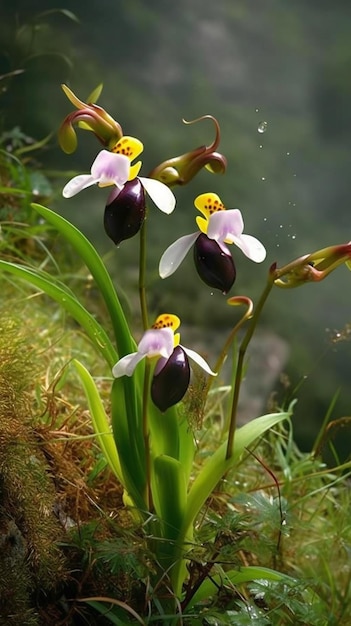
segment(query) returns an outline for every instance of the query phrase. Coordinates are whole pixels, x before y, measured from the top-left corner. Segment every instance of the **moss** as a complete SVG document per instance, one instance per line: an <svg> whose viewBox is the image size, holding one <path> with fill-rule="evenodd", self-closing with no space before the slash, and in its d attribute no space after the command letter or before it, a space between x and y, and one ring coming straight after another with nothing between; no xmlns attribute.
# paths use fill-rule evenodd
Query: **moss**
<svg viewBox="0 0 351 626"><path fill-rule="evenodd" d="M56 594L65 576L64 559L57 546L57 542L62 535L62 529L54 515L55 495L54 484L31 423L30 398L26 390L36 371L36 364L25 329L13 318L2 318L0 330L0 496L1 500L0 515L0 548L2 556L0 563L0 612L5 624L38 625L38 617L33 607L33 597L49 597Z"/></svg>

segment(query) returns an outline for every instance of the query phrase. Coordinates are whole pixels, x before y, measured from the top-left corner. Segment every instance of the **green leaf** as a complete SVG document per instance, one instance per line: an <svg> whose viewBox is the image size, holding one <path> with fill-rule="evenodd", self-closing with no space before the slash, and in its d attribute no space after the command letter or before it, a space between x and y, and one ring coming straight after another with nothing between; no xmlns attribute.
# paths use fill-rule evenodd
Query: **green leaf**
<svg viewBox="0 0 351 626"><path fill-rule="evenodd" d="M163 413L150 401L148 407L153 456L167 455L181 462L187 482L189 480L192 467L195 449L195 443L193 434L189 426L186 416L180 414L177 406L173 406Z"/></svg>
<svg viewBox="0 0 351 626"><path fill-rule="evenodd" d="M229 584L231 587L240 584L257 580L264 580L274 582L281 582L294 583L294 579L287 575L265 567L250 566L242 567L237 570L231 570L224 572L222 569L220 574L211 575L211 578L206 578L187 605L187 611L198 603L211 597L217 595L218 591L221 587Z"/></svg>
<svg viewBox="0 0 351 626"><path fill-rule="evenodd" d="M157 496L157 513L160 517L163 528L163 537L171 540L177 538L183 519L184 511L186 503L186 491L187 489L184 472L180 462L172 457L165 455L157 457L154 461L154 470L155 490L153 490Z"/></svg>
<svg viewBox="0 0 351 626"><path fill-rule="evenodd" d="M38 272L20 265L2 260L0 260L0 270L5 271L17 276L38 288L60 304L82 327L98 352L100 352L111 368L117 360L117 354L111 343L109 338L104 330L96 320L80 303L68 288L58 285L46 278Z"/></svg>
<svg viewBox="0 0 351 626"><path fill-rule="evenodd" d="M181 463L177 460L166 455L158 456L154 461L154 478L152 486L152 490L156 512L159 519L161 530L161 537L156 537L155 548L156 557L158 562L164 571L171 571L176 562L179 567L179 575L185 578L186 572L186 562L182 553L184 546L178 543L179 532L182 525L186 503L186 496L187 488L185 476Z"/></svg>
<svg viewBox="0 0 351 626"><path fill-rule="evenodd" d="M97 388L93 379L88 371L78 360L74 359L73 363L77 371L84 388L88 402L91 417L94 429L103 454L110 467L121 483L123 484L123 478L119 459L108 418L105 411Z"/></svg>
<svg viewBox="0 0 351 626"><path fill-rule="evenodd" d="M144 509L143 493L145 486L145 464L143 443L140 425L140 395L136 394L141 384L143 368L139 368L132 378L124 377L122 381L115 381L112 388L112 413L113 431L121 465L124 483L128 485L128 493L138 508ZM135 351L136 347L110 276L99 254L83 233L68 221L44 206L33 203L31 207L60 232L73 247L90 271L104 300L110 316L116 340L118 352L120 357ZM109 364L112 368L118 359L118 355L114 353L113 359L109 359Z"/></svg>
<svg viewBox="0 0 351 626"><path fill-rule="evenodd" d="M179 459L179 438L178 417L177 412L175 407L171 407L166 412L162 412L150 401L148 407L150 429L152 442L153 456L156 457L165 454L176 459Z"/></svg>
<svg viewBox="0 0 351 626"><path fill-rule="evenodd" d="M192 535L192 530L194 522L201 509L217 484L230 468L234 466L240 459L246 447L265 432L278 423L289 417L290 413L285 412L265 415L255 419L238 429L235 434L234 449L233 455L228 459L226 459L227 442L225 441L207 461L196 478L192 486L188 495L187 502L184 512L183 524L178 537L178 544L182 546ZM183 581L184 569L182 561L179 557L171 573L175 593L179 596L181 592Z"/></svg>
<svg viewBox="0 0 351 626"><path fill-rule="evenodd" d="M178 425L179 447L179 460L183 468L187 484L189 481L193 467L194 457L196 448L194 435L185 416L181 417L178 414Z"/></svg>
<svg viewBox="0 0 351 626"><path fill-rule="evenodd" d="M225 459L226 455L227 442L225 441L208 460L205 464L195 480L189 493L186 513L185 526L189 527L192 523L209 496L217 484L229 469L237 463L245 450L252 442L273 426L289 417L290 413L284 412L265 415L255 419L236 430L234 445L234 453L229 459Z"/></svg>
<svg viewBox="0 0 351 626"><path fill-rule="evenodd" d="M0 192L1 194L12 195L32 195L32 191L30 190L21 189L17 188L4 186L0 186Z"/></svg>
<svg viewBox="0 0 351 626"><path fill-rule="evenodd" d="M135 506L141 511L145 511L146 507L145 500L146 474L146 467L144 443L140 418L141 412L140 405L140 398L134 398L135 392L135 386L132 379L126 376L122 378L118 378L113 381L111 393L111 410L113 434L121 465L123 477L123 482L126 486L129 495ZM134 403L138 410L135 414L131 408Z"/></svg>
<svg viewBox="0 0 351 626"><path fill-rule="evenodd" d="M115 334L119 355L123 356L135 350L135 343L131 336L129 328L110 276L100 256L94 247L84 235L77 228L64 218L47 208L39 204L33 203L32 208L57 229L74 248L85 263L95 280L101 294L105 302L110 315Z"/></svg>

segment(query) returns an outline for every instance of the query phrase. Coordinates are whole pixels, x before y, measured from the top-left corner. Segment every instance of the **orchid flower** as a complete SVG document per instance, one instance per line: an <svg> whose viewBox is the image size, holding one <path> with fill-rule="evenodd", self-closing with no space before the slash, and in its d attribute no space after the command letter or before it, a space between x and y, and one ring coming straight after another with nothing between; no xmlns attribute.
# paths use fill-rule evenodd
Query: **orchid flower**
<svg viewBox="0 0 351 626"><path fill-rule="evenodd" d="M141 167L141 160L132 166L131 163L143 150L143 145L138 139L124 135L118 142L111 152L103 149L97 156L92 165L90 174L85 174L76 176L67 183L64 188L62 193L65 198L72 197L81 191L95 184L101 187L114 186L115 188L111 193L108 202L109 203L116 199L116 198L123 188L126 182L132 180L137 177ZM173 194L168 187L159 181L143 177L139 177L140 182L158 208L168 214L173 211L175 204L175 199Z"/></svg>
<svg viewBox="0 0 351 626"><path fill-rule="evenodd" d="M234 282L236 275L235 266L227 244L235 244L251 260L258 263L264 261L266 254L266 250L260 241L254 237L243 233L244 225L242 215L239 209L227 210L216 193L206 193L198 196L194 201L195 207L204 215L196 217L196 221L200 231L181 237L168 247L161 257L159 271L161 278L166 278L175 272L192 246L194 246L194 258L197 271L204 282L212 287L221 289L224 293L228 292Z"/></svg>
<svg viewBox="0 0 351 626"><path fill-rule="evenodd" d="M171 190L164 184L157 180L138 176L141 166L141 160L132 165L133 160L140 155L143 150L143 145L138 139L124 135L111 151L104 150L100 151L92 165L90 174L84 174L76 176L69 181L65 186L62 193L65 198L72 197L81 191L93 185L104 187L112 186L113 188L108 198L105 210L104 221L106 233L117 245L122 241L136 234L140 228L145 216L145 198L144 191L146 191L158 208L168 215L175 209L175 198Z"/></svg>
<svg viewBox="0 0 351 626"><path fill-rule="evenodd" d="M180 334L175 332L180 324L180 319L174 314L162 314L156 320L151 329L145 331L137 347L137 351L123 357L113 366L112 373L115 378L123 376L132 376L137 365L144 359L157 359L151 385L151 396L154 403L162 412L182 399L188 387L190 379L190 369L188 357L194 361L209 375L216 375L210 368L206 361L196 352L180 344Z"/></svg>

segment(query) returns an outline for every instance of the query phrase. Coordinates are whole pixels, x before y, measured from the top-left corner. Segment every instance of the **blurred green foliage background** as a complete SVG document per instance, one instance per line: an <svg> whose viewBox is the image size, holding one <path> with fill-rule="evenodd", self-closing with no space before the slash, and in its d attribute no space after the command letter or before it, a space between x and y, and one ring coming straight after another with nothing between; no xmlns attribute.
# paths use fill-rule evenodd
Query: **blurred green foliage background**
<svg viewBox="0 0 351 626"><path fill-rule="evenodd" d="M194 197L205 191L217 191L228 208L241 208L247 232L259 237L268 249L267 261L259 267L249 262L239 252L235 255L238 277L231 294L244 294L257 299L271 263L283 264L310 251L350 240L351 98L351 5L348 1L308 0L218 0L212 3L201 0L148 0L91 0L85 3L75 0L59 4L46 1L2 0L0 11L0 129L2 133L18 127L27 135L39 139L56 130L71 107L59 86L65 81L83 100L100 81L105 85L99 103L122 124L125 133L139 137L144 142L143 175L161 161L213 140L213 129L209 121L186 127L180 119L191 120L209 112L219 120L222 132L221 150L228 158L228 171L224 177L202 172L190 185L175 190L178 202L175 214L170 219L151 208L149 220L149 303L156 313L168 308L180 315L185 325L201 327L208 338L215 332L225 337L225 327L230 327L234 313L221 294L214 294L198 280L190 257L168 281L159 281L156 268L161 253L176 237L194 231ZM262 332L273 331L289 344L289 359L285 369L293 389L299 386L295 423L302 448L310 445L335 393L340 390L333 417L350 415L350 343L332 339L351 322L350 273L343 267L324 282L290 291L275 290L262 316ZM56 190L51 206L77 224L105 255L120 290L129 297L130 316L136 315L135 289L138 253L136 240L125 241L116 252L101 227L105 196L102 190L84 192L72 200L62 200L59 190L74 171L88 171L99 147L89 133L80 133L79 149L72 156L63 155L54 136L37 158ZM349 436L342 435L337 444L344 455L350 453ZM268 122L265 133L257 132L261 121Z"/></svg>

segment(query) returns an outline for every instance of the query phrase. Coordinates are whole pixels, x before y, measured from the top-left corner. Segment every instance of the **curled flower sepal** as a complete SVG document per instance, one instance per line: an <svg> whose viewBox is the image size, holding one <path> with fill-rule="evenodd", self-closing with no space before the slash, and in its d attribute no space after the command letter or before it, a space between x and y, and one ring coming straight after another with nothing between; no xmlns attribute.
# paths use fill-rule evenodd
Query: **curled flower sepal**
<svg viewBox="0 0 351 626"><path fill-rule="evenodd" d="M119 123L115 120L101 107L92 102L86 103L80 100L66 85L62 85L62 89L70 101L77 109L65 117L59 129L58 136L59 143L64 152L69 154L75 151L77 146L77 138L74 125L86 130L92 131L101 143L108 148L114 146L123 135L122 129Z"/></svg>
<svg viewBox="0 0 351 626"><path fill-rule="evenodd" d="M161 278L166 278L175 272L192 246L194 246L194 256L196 268L201 279L212 288L220 289L223 293L227 293L235 281L236 275L235 265L227 244L235 244L251 260L258 263L264 261L266 254L266 250L260 241L254 237L243 233L244 224L241 212L237 209L226 210L218 195L213 193L206 193L197 197L194 202L196 208L202 213L204 217L197 216L196 221L200 231L181 237L168 247L161 257L159 271Z"/></svg>
<svg viewBox="0 0 351 626"><path fill-rule="evenodd" d="M226 158L220 153L216 151L220 141L220 129L218 121L212 115L205 115L190 122L183 120L184 123L191 124L208 118L214 122L216 132L214 140L210 146L201 146L189 152L176 157L171 158L163 162L152 170L150 177L161 181L169 186L187 184L203 167L213 173L219 173L223 174L226 170L227 164Z"/></svg>
<svg viewBox="0 0 351 626"><path fill-rule="evenodd" d="M275 286L285 288L294 288L309 282L319 282L325 278L338 267L345 263L350 270L351 268L351 241L346 244L342 244L325 248L299 258L280 269L273 265L272 272Z"/></svg>
<svg viewBox="0 0 351 626"><path fill-rule="evenodd" d="M155 405L163 412L181 400L187 390L190 378L189 358L195 361L207 374L216 375L210 368L206 361L197 353L179 343L180 338L179 333L173 332L180 326L180 320L176 315L164 314L157 318L152 328L145 331L137 347L137 351L123 357L115 365L112 370L113 376L117 378L124 375L132 376L137 365L145 358L152 359L157 358L151 385L151 396Z"/></svg>

